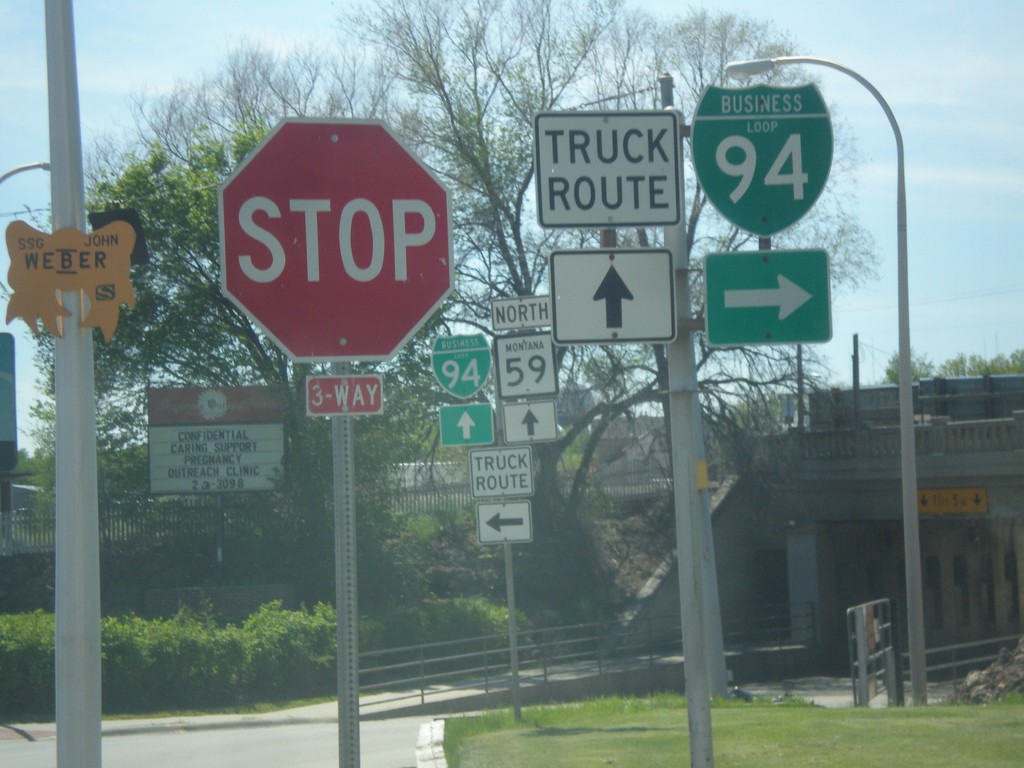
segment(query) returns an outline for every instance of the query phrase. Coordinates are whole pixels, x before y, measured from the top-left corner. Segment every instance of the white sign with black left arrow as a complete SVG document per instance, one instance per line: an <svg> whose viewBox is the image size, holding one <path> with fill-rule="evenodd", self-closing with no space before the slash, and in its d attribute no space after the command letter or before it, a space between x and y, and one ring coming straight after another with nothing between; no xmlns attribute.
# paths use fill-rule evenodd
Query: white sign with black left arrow
<svg viewBox="0 0 1024 768"><path fill-rule="evenodd" d="M634 342L663 343L673 340L676 334L674 274L671 252L663 249L613 249L604 251L555 251L550 256L550 274L552 305L552 333L555 343L562 345L594 343L601 344Z"/></svg>
<svg viewBox="0 0 1024 768"><path fill-rule="evenodd" d="M480 544L526 543L532 541L532 529L531 506L529 501L513 501L501 503L481 503L477 505L478 537Z"/></svg>

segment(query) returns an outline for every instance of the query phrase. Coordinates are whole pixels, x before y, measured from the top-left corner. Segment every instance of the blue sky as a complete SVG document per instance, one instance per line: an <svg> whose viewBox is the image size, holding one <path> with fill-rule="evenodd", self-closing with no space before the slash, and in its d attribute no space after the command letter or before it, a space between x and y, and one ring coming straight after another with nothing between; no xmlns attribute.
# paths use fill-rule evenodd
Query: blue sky
<svg viewBox="0 0 1024 768"><path fill-rule="evenodd" d="M1019 84L1024 65L1024 4L1016 0L862 0L857 3L734 0L702 6L770 21L794 40L798 53L832 59L862 74L886 97L899 122L906 148L912 345L938 364L961 352L989 357L1024 348L1024 140L1024 93ZM346 0L303 0L299 3L259 0L158 0L130 3L119 0L80 0L74 5L83 142L86 149L98 138L130 128L129 97L140 93L157 94L175 84L216 70L227 51L245 39L286 49L299 41L335 41L338 11ZM880 107L863 87L841 73L819 68L814 71L835 118L856 141L864 160L857 174L854 208L875 241L880 259L878 277L855 291L833 295L833 340L817 349L830 363L833 383L849 383L853 333L860 334L862 382L877 383L897 345L896 318L895 146L892 131ZM0 172L48 157L44 0L0 0ZM49 205L48 174L30 170L0 185L0 227ZM19 319L7 328L17 336L19 411L24 414L36 391L29 332ZM666 0L650 0L642 6L664 16L684 13L690 6ZM28 445L20 416L21 445ZM687 117L695 105L682 104Z"/></svg>

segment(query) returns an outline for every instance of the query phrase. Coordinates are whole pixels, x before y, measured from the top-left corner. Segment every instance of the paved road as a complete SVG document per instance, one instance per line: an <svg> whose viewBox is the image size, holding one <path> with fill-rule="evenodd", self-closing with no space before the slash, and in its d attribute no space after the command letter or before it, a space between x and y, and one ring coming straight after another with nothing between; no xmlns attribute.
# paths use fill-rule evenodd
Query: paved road
<svg viewBox="0 0 1024 768"><path fill-rule="evenodd" d="M338 768L338 725L326 719L306 718L292 722L216 724L198 729L193 722L169 721L162 724L128 727L129 721L116 721L113 733L106 724L102 745L103 768L277 768ZM362 722L360 732L361 768L416 768L415 747L420 726L430 718L416 717ZM53 768L56 764L56 742L52 728L17 726L21 732L0 725L0 766L15 768Z"/></svg>
<svg viewBox="0 0 1024 768"><path fill-rule="evenodd" d="M326 703L260 715L221 715L155 720L116 720L103 723L103 768L338 768L337 702ZM430 714L378 720L362 719L360 768L416 768L416 742L422 725L431 721ZM0 768L52 768L56 765L54 724L0 726ZM759 697L771 698L793 695L826 707L852 707L852 685L848 678L815 677L744 686L745 690ZM942 684L929 687L929 702L944 701L952 687ZM466 689L438 692L438 696L466 697ZM385 709L401 705L402 701L378 703Z"/></svg>

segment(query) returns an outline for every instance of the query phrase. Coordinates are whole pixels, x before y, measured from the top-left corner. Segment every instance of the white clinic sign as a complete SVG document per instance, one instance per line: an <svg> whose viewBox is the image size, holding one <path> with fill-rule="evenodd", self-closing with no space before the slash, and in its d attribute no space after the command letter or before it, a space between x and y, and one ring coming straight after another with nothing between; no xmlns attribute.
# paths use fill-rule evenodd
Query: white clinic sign
<svg viewBox="0 0 1024 768"><path fill-rule="evenodd" d="M264 387L226 387L222 388L158 388L149 390L149 451L150 489L153 494L206 494L273 490L281 477L284 448L283 400Z"/></svg>

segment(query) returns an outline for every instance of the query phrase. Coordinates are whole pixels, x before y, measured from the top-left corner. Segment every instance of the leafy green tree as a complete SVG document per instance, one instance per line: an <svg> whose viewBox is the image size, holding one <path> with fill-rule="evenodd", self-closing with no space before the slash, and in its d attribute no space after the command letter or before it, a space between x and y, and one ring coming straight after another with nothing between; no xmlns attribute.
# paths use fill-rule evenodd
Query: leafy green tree
<svg viewBox="0 0 1024 768"><path fill-rule="evenodd" d="M911 362L912 380L917 381L934 376L936 372L936 367L926 354L919 354L911 350ZM895 384L899 383L899 353L894 353L888 361L882 383Z"/></svg>
<svg viewBox="0 0 1024 768"><path fill-rule="evenodd" d="M1017 374L1024 373L1024 349L1013 351L1010 355L998 354L989 359L981 355L961 353L936 366L925 354L911 353L911 366L914 380L936 377L956 377ZM899 366L899 356L895 352L889 359L885 372L883 383L898 384Z"/></svg>
<svg viewBox="0 0 1024 768"><path fill-rule="evenodd" d="M301 383L314 366L294 365L219 292L215 188L279 118L291 115L384 118L452 186L458 292L435 325L382 370L392 375L387 417L358 422L360 521L360 591L378 589L377 600L422 594L415 557L402 558L403 528L390 503L387 466L432 455L437 439L431 408L439 398L428 371L428 336L472 326L489 332L490 299L543 293L548 289L547 258L552 249L597 247L599 232L542 230L535 222L533 195L533 116L547 110L659 108L658 73L678 73L677 106L688 113L705 86L723 81L726 61L790 52L790 42L768 23L701 11L665 21L616 0L505 0L467 5L450 0L389 0L342 17L342 25L360 43L337 54L306 48L278 56L248 45L231 52L222 71L159 99L137 102L137 140L98 148L89 185L90 207L122 204L139 209L154 260L134 273L137 309L124 313L113 342L97 348L97 390L109 452L144 443L142 414L146 386L263 383L281 388L288 398L286 483L273 499L276 535L292 555L279 566L285 570L301 552L309 594L326 581L330 563L329 440L326 424L304 418ZM586 596L599 605L613 598L611 573L598 554L587 517L589 480L601 439L617 419L662 411L667 391L667 360L663 346L559 347L560 381L586 393L557 442L537 447L536 542L520 551L525 601L572 615ZM796 381L792 348L711 349L699 342L702 401L711 430L730 423L729 408ZM857 158L840 143L831 181L814 214L776 239L779 246L815 245L830 251L836 282L847 285L872 274L871 243L844 206L846 172ZM709 251L752 247L751 237L719 218L692 178L687 184L688 257L695 262ZM658 246L663 233L643 228L616 233L621 245ZM700 297L700 269L692 270L693 297ZM127 477L128 467L110 464L111 478ZM391 564L368 579L361 569ZM801 75L786 69L776 79Z"/></svg>
<svg viewBox="0 0 1024 768"><path fill-rule="evenodd" d="M977 354L967 355L962 353L942 363L938 368L936 375L944 377L995 375L1024 373L1024 349L1013 351L1009 356L1002 354L998 354L989 359Z"/></svg>
<svg viewBox="0 0 1024 768"><path fill-rule="evenodd" d="M544 292L547 288L547 255L556 248L597 247L599 232L541 230L535 222L533 194L533 117L548 110L659 108L656 76L663 71L680 72L680 107L690 111L705 86L723 81L726 61L788 52L790 45L768 23L697 11L663 24L617 0L590 2L535 0L466 5L449 0L388 0L371 12L355 11L346 20L392 64L400 90L388 115L457 191L455 213L460 291L452 316L487 331L490 299ZM662 407L667 387L667 363L664 346L560 347L561 379L593 394L589 406L579 410L557 443L536 447L539 469L534 505L535 541L522 557L532 560L533 588L563 609L583 595L609 589L608 575L596 559L586 519L586 493L597 447L613 421L634 412ZM729 407L765 389L792 383L796 379L793 349L751 348L722 353L702 345L699 352L704 402L710 425L727 424ZM810 242L833 253L840 283L871 275L871 242L843 205L842 184L832 185L815 215L777 240L793 248ZM695 261L708 251L752 246L751 237L716 216L698 185L690 180L687 192L690 257ZM617 233L621 245L655 246L662 241L661 231L639 229ZM835 177L841 179L854 157L840 149ZM562 478L570 445L579 451L565 483ZM700 270L693 271L693 296L700 296Z"/></svg>
<svg viewBox="0 0 1024 768"><path fill-rule="evenodd" d="M327 371L321 366L294 364L220 292L216 188L258 142L278 118L300 108L303 114L335 114L341 103L356 107L356 95L342 77L360 78L362 70L329 68L326 57L303 49L282 60L255 49L242 48L230 57L225 71L199 88L184 87L158 105L139 104L140 126L147 140L128 148L104 147L89 186L89 205L93 210L119 204L139 210L153 259L133 270L137 306L124 314L112 343L96 345L96 379L100 411L109 415L101 426L101 491L146 493L144 400L149 386L222 386L262 383L283 392L286 400L284 482L270 498L245 495L227 503L270 508L270 527L262 533L263 550L252 553L261 565L254 577L296 583L300 597L308 601L329 598L334 586L332 448L328 420L311 420L305 414L304 385L307 374ZM370 610L379 603L421 596L425 592L417 563L393 548L404 524L393 512L391 466L420 458L430 443L424 429L434 397L426 344L420 339L386 367L387 408L384 416L357 422L358 479L357 494L361 599ZM126 475L128 457L135 457L135 476Z"/></svg>

